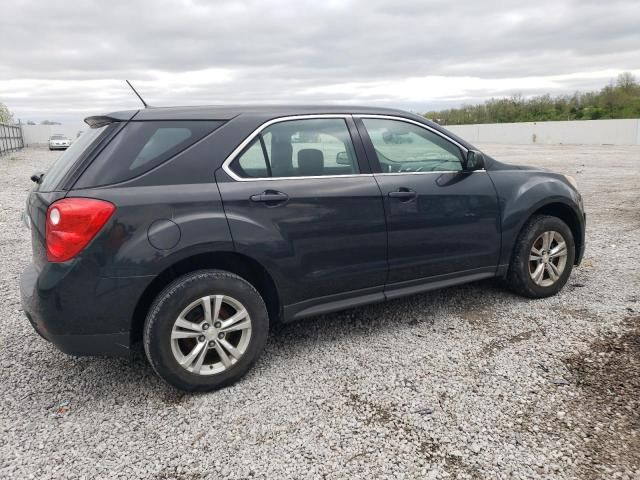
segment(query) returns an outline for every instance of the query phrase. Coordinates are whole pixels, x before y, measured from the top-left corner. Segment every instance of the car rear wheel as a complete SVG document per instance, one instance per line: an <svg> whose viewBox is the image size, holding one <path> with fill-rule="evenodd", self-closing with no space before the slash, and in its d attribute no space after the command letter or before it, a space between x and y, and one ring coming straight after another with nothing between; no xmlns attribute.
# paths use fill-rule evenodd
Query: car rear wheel
<svg viewBox="0 0 640 480"><path fill-rule="evenodd" d="M158 375L174 387L188 391L209 391L232 384L246 373L258 357L266 343L268 332L268 314L263 299L253 286L240 277L229 272L217 270L203 270L186 275L174 281L159 294L150 310L145 323L143 338L145 351L150 363Z"/></svg>
<svg viewBox="0 0 640 480"><path fill-rule="evenodd" d="M571 230L561 219L552 216L536 215L530 219L521 232L514 248L514 252L507 276L507 285L515 292L531 298L542 298L554 295L561 290L566 283L573 267L575 256L575 244Z"/></svg>

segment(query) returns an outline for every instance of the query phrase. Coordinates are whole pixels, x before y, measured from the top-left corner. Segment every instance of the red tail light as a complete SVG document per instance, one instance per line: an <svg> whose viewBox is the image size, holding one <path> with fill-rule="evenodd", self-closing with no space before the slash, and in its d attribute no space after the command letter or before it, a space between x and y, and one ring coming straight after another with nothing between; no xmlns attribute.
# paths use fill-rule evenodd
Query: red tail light
<svg viewBox="0 0 640 480"><path fill-rule="evenodd" d="M65 198L50 205L47 212L46 225L46 241L47 257L50 262L63 262L72 258L85 248L110 218L115 210L115 206L108 202L100 200L87 198Z"/></svg>

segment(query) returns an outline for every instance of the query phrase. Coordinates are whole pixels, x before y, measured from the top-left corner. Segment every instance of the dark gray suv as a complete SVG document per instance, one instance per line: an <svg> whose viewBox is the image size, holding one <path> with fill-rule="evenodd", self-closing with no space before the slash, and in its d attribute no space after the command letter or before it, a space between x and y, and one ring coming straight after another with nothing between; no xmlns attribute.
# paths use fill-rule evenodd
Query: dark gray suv
<svg viewBox="0 0 640 480"><path fill-rule="evenodd" d="M558 293L584 254L585 220L581 197L572 178L539 169L501 164L434 123L403 111L358 107L241 107L152 108L86 118L89 128L44 175L34 174L35 187L28 196L25 218L32 231L33 261L22 274L21 287L24 311L38 333L71 355L126 355L139 339L154 370L169 383L184 390L209 390L233 383L249 369L266 343L269 325L486 278L503 278L512 290L535 299Z"/></svg>

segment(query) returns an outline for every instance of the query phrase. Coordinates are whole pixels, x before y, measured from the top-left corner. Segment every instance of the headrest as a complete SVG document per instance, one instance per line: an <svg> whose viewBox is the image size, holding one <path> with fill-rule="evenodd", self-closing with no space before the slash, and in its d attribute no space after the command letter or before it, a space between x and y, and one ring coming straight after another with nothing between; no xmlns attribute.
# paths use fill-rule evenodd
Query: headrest
<svg viewBox="0 0 640 480"><path fill-rule="evenodd" d="M291 142L287 141L278 140L274 138L272 141L271 150L271 159L272 175L275 177L288 177L293 175L292 153L293 153Z"/></svg>
<svg viewBox="0 0 640 480"><path fill-rule="evenodd" d="M324 174L324 157L322 151L318 149L303 149L298 152L298 165L299 175L304 176L319 176Z"/></svg>

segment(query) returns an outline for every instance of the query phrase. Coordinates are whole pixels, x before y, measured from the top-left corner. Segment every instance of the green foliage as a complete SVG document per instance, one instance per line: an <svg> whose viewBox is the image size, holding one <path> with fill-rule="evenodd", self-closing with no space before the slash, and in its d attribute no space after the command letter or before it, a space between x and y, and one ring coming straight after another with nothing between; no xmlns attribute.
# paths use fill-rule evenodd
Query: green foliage
<svg viewBox="0 0 640 480"><path fill-rule="evenodd" d="M464 105L459 108L427 112L424 116L444 125L493 123L569 120L581 120L627 118L640 118L640 84L631 73L626 72L618 76L617 81L608 85L598 92L577 93L553 97L547 94L526 99L519 94L509 98L491 99L480 105Z"/></svg>
<svg viewBox="0 0 640 480"><path fill-rule="evenodd" d="M1 102L0 103L0 123L4 123L8 124L13 123L13 114L9 111L8 107Z"/></svg>

